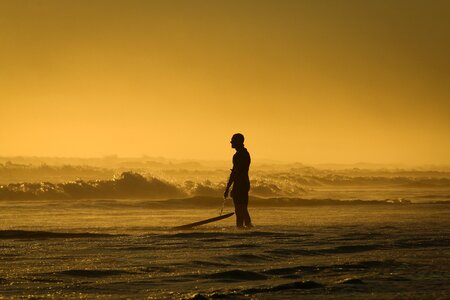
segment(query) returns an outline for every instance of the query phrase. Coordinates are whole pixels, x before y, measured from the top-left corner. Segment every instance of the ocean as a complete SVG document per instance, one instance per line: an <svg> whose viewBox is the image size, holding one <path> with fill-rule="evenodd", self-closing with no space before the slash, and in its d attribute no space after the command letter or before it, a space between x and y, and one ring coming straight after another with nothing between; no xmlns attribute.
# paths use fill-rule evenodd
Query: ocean
<svg viewBox="0 0 450 300"><path fill-rule="evenodd" d="M236 230L233 217L186 231L172 231L171 227L218 216L221 206L221 198L198 197L189 199L163 200L135 200L119 199L97 200L0 200L0 298L37 299L55 298L92 299L298 299L448 299L450 295L450 206L448 202L436 203L400 203L361 201L299 201L292 203L285 199L250 199L250 212L256 227L250 230ZM224 212L233 211L228 202Z"/></svg>

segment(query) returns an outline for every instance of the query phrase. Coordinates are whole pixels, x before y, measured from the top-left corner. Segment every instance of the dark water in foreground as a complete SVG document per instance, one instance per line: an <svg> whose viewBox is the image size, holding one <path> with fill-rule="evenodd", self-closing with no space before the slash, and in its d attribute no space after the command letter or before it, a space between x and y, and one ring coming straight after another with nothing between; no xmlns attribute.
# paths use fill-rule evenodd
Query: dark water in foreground
<svg viewBox="0 0 450 300"><path fill-rule="evenodd" d="M237 231L233 226L232 218L191 231L169 231L169 227L217 215L217 209L153 209L124 205L120 202L91 201L89 207L80 203L62 203L53 201L11 202L0 203L0 296L24 298L135 298L168 299L192 298L196 293L211 298L240 299L294 299L299 298L386 299L445 299L450 297L450 204L376 205L360 205L276 208L264 207L250 210L257 228L249 231Z"/></svg>

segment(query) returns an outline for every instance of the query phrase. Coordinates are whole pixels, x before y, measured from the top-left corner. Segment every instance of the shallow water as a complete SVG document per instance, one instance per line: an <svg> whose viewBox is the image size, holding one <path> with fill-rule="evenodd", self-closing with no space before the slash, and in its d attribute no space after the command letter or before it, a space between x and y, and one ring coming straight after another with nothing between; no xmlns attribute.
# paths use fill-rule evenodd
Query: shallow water
<svg viewBox="0 0 450 300"><path fill-rule="evenodd" d="M301 296L305 298L374 298L448 298L450 294L450 204L379 205L340 205L283 208L269 207L252 208L251 212L256 228L246 231L235 230L233 217L190 231L171 231L170 227L216 216L219 209L171 209L157 208L146 201L118 200L67 201L0 201L0 296L8 297L103 298L141 298L170 299L189 298L198 293L210 298L247 299L291 299Z"/></svg>

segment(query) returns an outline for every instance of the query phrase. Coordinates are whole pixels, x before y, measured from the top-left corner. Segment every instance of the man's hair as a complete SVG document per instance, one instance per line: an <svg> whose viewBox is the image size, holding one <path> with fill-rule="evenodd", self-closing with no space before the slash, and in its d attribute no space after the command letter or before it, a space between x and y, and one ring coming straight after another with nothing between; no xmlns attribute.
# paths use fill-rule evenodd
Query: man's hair
<svg viewBox="0 0 450 300"><path fill-rule="evenodd" d="M241 144L244 144L244 137L241 133L237 133L232 136L232 140L237 142Z"/></svg>

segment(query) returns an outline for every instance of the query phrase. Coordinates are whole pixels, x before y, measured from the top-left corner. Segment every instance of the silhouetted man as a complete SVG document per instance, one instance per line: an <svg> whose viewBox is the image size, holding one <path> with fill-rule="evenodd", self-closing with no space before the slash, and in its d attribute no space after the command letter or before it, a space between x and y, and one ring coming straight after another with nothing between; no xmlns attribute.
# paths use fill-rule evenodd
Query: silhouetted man
<svg viewBox="0 0 450 300"><path fill-rule="evenodd" d="M250 187L250 183L248 173L251 160L248 152L244 145L244 135L237 133L232 136L231 145L236 151L233 157L233 166L224 194L224 198L228 197L230 187L233 185L231 193L235 207L236 223L238 228L244 228L244 224L248 228L252 227L251 220L247 207L248 207L248 194Z"/></svg>

